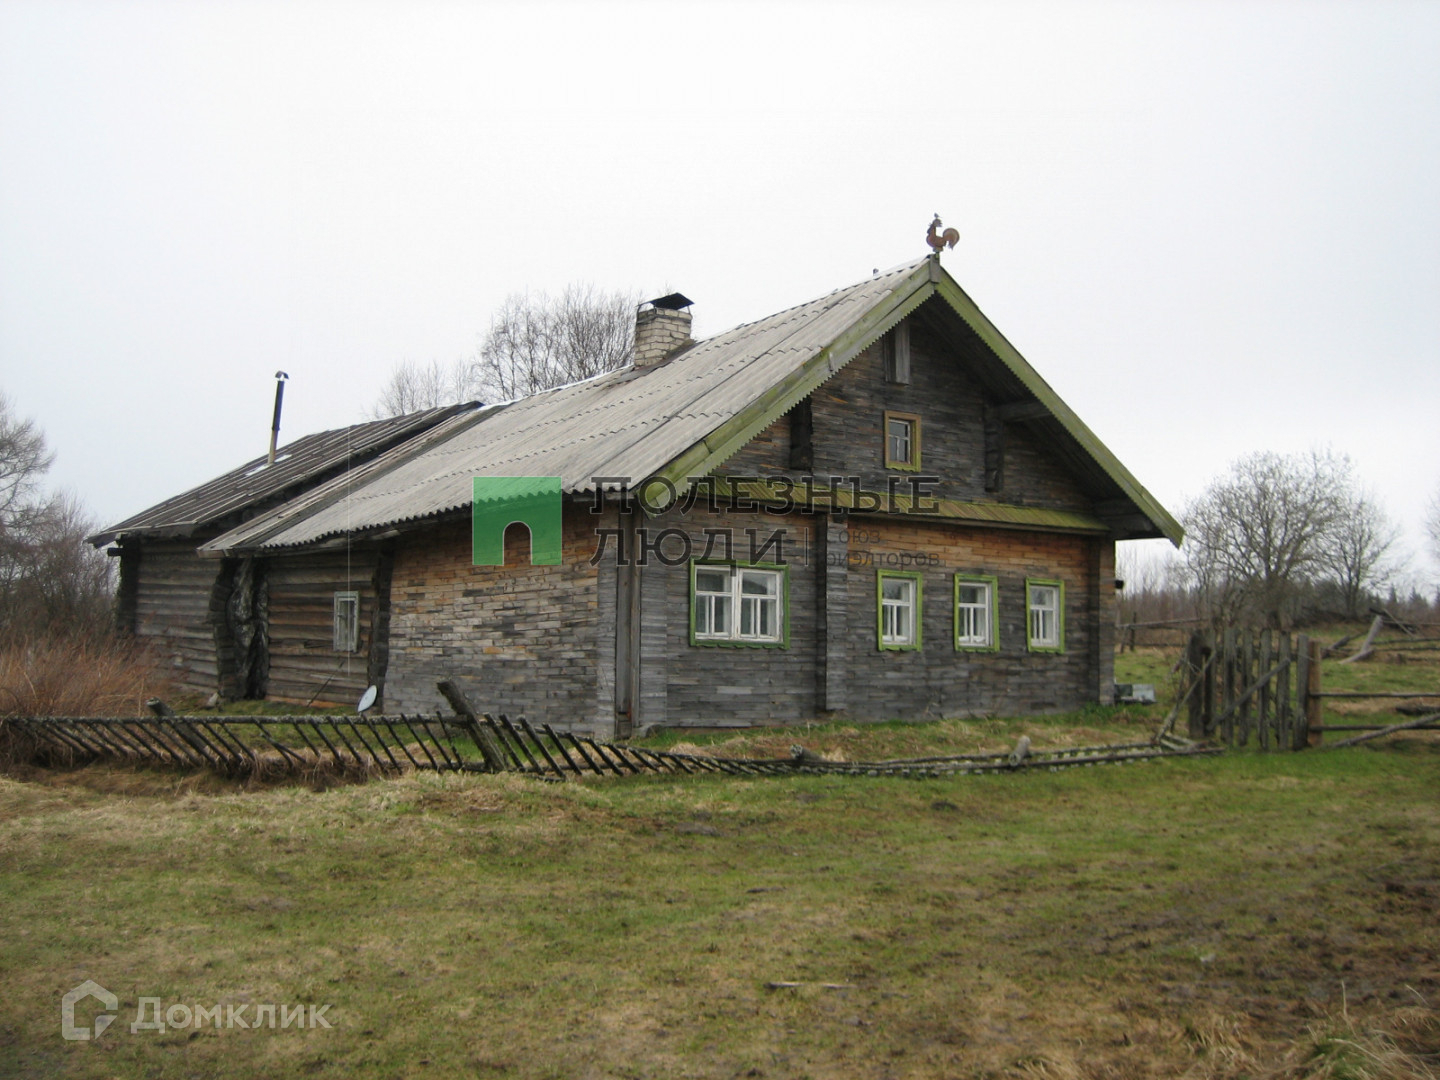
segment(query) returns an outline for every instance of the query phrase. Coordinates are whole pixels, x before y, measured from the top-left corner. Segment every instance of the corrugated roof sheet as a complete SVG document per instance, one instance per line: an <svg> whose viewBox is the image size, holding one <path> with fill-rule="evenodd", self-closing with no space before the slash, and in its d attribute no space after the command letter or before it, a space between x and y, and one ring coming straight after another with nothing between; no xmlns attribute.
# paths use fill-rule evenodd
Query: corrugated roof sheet
<svg viewBox="0 0 1440 1080"><path fill-rule="evenodd" d="M976 331L995 357L1051 413L1058 438L1066 439L1146 517L1157 533L1179 543L1180 527L1068 408L938 265L926 257L699 343L654 367L625 369L445 421L424 437L404 442L378 458L237 527L200 548L207 553L300 547L355 533L373 532L469 508L475 476L559 476L566 492L592 491L595 477L628 478L632 484L666 470L714 470L762 425L845 364L853 355L926 298L935 294ZM1030 525L1040 524L1032 512L956 504L947 516L1000 523L1011 510ZM1092 529L1104 527L1095 517L1061 514L1051 524L1057 527Z"/></svg>
<svg viewBox="0 0 1440 1080"><path fill-rule="evenodd" d="M291 505L248 522L205 546L208 551L299 546L356 531L381 528L469 507L474 476L560 476L565 492L592 490L595 476L647 478L814 357L897 288L905 287L928 260L922 258L812 301L712 337L653 368L628 368L522 399L455 426L454 433L415 454L403 447L367 471L369 479L343 478Z"/></svg>
<svg viewBox="0 0 1440 1080"><path fill-rule="evenodd" d="M142 533L151 536L183 537L224 520L227 516L289 497L350 463L368 460L458 414L477 409L474 403L430 409L305 436L279 448L274 466L268 466L264 455L216 478L113 525L87 539L93 544L105 544L124 534Z"/></svg>

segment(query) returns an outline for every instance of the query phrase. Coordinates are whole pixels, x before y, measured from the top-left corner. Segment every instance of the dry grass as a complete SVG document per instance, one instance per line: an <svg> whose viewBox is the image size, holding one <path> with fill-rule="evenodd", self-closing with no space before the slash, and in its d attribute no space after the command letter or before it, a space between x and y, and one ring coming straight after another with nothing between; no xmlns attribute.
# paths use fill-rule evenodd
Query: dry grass
<svg viewBox="0 0 1440 1080"><path fill-rule="evenodd" d="M97 641L54 639L39 639L0 647L0 718L11 716L130 716L143 714L145 700L156 693L161 683L156 662L139 647L106 639Z"/></svg>
<svg viewBox="0 0 1440 1080"><path fill-rule="evenodd" d="M7 717L34 716L140 716L146 699L156 693L162 685L154 659L137 646L108 639L41 638L0 645L0 769L30 761L35 751L29 740L5 722Z"/></svg>

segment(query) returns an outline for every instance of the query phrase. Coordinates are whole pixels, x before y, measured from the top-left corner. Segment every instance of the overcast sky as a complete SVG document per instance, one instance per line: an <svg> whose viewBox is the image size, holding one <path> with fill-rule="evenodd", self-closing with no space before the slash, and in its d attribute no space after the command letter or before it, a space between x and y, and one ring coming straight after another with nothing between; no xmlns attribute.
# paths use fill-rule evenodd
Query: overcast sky
<svg viewBox="0 0 1440 1080"><path fill-rule="evenodd" d="M290 372L282 439L359 420L397 362L467 357L506 294L582 281L654 295L677 288L693 298L699 337L787 307L924 253L923 232L935 211L963 237L944 265L1037 369L1172 512L1238 454L1326 445L1350 454L1419 550L1423 506L1440 477L1440 3L962 4L59 3L0 0L0 390L43 426L59 456L52 474L111 522L264 452L276 369Z"/></svg>

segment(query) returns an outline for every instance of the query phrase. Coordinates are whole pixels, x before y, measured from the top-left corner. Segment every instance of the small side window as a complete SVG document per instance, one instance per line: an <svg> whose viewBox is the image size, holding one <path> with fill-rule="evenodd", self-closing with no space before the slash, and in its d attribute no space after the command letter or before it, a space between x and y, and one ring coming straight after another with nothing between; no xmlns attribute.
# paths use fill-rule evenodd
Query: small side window
<svg viewBox="0 0 1440 1080"><path fill-rule="evenodd" d="M1027 606L1027 638L1030 651L1047 652L1061 652L1064 646L1064 626L1063 583L1059 581L1026 580Z"/></svg>
<svg viewBox="0 0 1440 1080"><path fill-rule="evenodd" d="M358 650L359 628L359 596L358 592L335 592L334 598L333 651L352 653Z"/></svg>

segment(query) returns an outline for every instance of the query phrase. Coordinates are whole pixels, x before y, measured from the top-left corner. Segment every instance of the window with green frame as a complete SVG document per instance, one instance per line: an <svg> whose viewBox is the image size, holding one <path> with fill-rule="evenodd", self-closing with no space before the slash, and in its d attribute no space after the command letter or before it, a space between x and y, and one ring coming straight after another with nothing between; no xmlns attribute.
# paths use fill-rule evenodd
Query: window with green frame
<svg viewBox="0 0 1440 1080"><path fill-rule="evenodd" d="M921 467L921 419L918 415L884 410L882 417L884 432L884 468L917 472Z"/></svg>
<svg viewBox="0 0 1440 1080"><path fill-rule="evenodd" d="M877 645L882 650L920 650L922 645L922 576L919 572L899 571L878 571L877 576Z"/></svg>
<svg viewBox="0 0 1440 1080"><path fill-rule="evenodd" d="M690 581L690 643L695 646L788 647L789 614L788 605L788 568L782 565L692 561Z"/></svg>
<svg viewBox="0 0 1440 1080"><path fill-rule="evenodd" d="M1027 643L1030 652L1062 652L1064 648L1064 583L1058 580L1026 579Z"/></svg>
<svg viewBox="0 0 1440 1080"><path fill-rule="evenodd" d="M998 579L992 576L961 574L954 575L954 625L955 649L960 650L995 651L999 648L998 600Z"/></svg>

